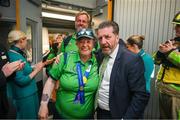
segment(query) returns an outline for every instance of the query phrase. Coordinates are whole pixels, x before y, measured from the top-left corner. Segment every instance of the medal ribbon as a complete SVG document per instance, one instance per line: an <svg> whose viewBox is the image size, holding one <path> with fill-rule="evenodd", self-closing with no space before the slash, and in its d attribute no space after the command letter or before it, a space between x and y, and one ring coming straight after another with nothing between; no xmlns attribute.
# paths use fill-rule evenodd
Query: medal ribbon
<svg viewBox="0 0 180 120"><path fill-rule="evenodd" d="M77 63L76 65L76 69L78 74L78 78L79 88L74 100L75 104L76 103L80 102L80 104L84 104L85 102L84 91L84 87L87 82L87 79L89 75L91 69L92 63L90 63L90 64L86 70L83 76L82 75L82 71L80 63Z"/></svg>

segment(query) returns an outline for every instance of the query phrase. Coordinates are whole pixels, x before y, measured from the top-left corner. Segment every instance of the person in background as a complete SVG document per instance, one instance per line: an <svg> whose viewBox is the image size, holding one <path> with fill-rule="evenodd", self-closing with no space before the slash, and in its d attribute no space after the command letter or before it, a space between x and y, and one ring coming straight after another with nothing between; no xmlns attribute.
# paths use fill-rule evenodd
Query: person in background
<svg viewBox="0 0 180 120"><path fill-rule="evenodd" d="M100 45L101 50L97 54L97 59L100 66L99 70L100 80L101 81L98 90L96 97L96 103L97 119L133 119L142 118L144 111L149 99L149 93L146 92L146 87L144 75L144 66L141 57L134 54L128 50L124 46L122 42L119 42L119 27L117 23L112 21L104 21L99 25L97 33L98 38Z"/></svg>
<svg viewBox="0 0 180 120"><path fill-rule="evenodd" d="M41 62L38 63L34 65L33 69L30 64L27 60L26 58L26 54L24 52L25 49L27 44L27 39L25 33L19 30L13 30L9 32L8 36L8 40L11 45L9 52L8 50L9 61L12 62L19 60L20 60L25 63L24 68L21 70L15 72L15 75L14 80L12 80L8 82L10 88L11 87L12 89L13 90L8 92L12 92L12 96L15 101L15 103L17 111L17 119L35 119L39 116L37 116L39 107L38 95L37 90L36 81L34 77L41 71L44 66L45 65Z"/></svg>
<svg viewBox="0 0 180 120"><path fill-rule="evenodd" d="M9 100L7 96L7 83L9 79L10 81L10 78L7 78L11 75L16 71L22 69L24 65L24 63L20 60L13 62L9 63L7 52L7 49L5 48L3 43L0 43L0 119L16 119L14 118L16 113L15 114L14 106L12 106L12 101ZM9 109L14 109L12 110Z"/></svg>
<svg viewBox="0 0 180 120"><path fill-rule="evenodd" d="M90 21L91 19L89 14L85 11L80 11L82 12L77 13L75 19L75 27L76 31L71 35L66 37L67 38L63 40L61 47L61 52L63 52L76 51L76 52L78 51L78 47L76 45L76 33L80 31L81 29L85 29L89 27Z"/></svg>
<svg viewBox="0 0 180 120"><path fill-rule="evenodd" d="M62 40L62 35L58 34L55 34L53 38L53 42L51 46L50 51L47 57L47 58L44 63L46 64L46 70L47 76L49 71L52 67L52 65L56 57L60 52L61 42L62 44L63 38Z"/></svg>
<svg viewBox="0 0 180 120"><path fill-rule="evenodd" d="M149 94L150 93L151 81L151 75L153 74L154 66L153 58L142 49L143 45L143 40L145 39L144 36L140 35L133 35L129 37L126 41L126 47L131 51L134 53L140 55L143 60L145 68L145 71L144 76L146 80L146 90Z"/></svg>
<svg viewBox="0 0 180 120"><path fill-rule="evenodd" d="M180 10L175 16L173 20L173 24L175 24L175 27L176 37L163 43L159 45L159 49L154 55L155 64L160 65L160 68L157 77L157 87L159 91L159 100L160 114L160 118L165 119L180 119Z"/></svg>
<svg viewBox="0 0 180 120"><path fill-rule="evenodd" d="M51 45L50 52L48 54L47 58L44 63L45 63L46 67L45 65L46 69L46 74L49 78L49 72L52 67L54 61L56 57L60 52L61 42L62 44L63 39L61 34L55 34L53 37L53 43ZM50 110L50 114L53 114L54 109L55 109L56 93L57 90L59 86L59 81L57 81L53 90L49 105Z"/></svg>
<svg viewBox="0 0 180 120"><path fill-rule="evenodd" d="M40 119L47 119L48 117L48 109L47 105L52 91L55 84L55 81L59 80L60 82L60 86L57 91L56 106L56 111L53 116L54 119L91 119L93 118L94 110L95 94L99 84L99 79L97 63L95 56L92 51L95 43L95 38L93 33L91 29L83 29L78 32L76 36L77 40L76 39L76 44L78 48L78 52L72 52L62 53L60 56L60 60L58 64L54 64L51 70L50 71L50 76L45 84L42 97L41 104L39 111L39 115Z"/></svg>

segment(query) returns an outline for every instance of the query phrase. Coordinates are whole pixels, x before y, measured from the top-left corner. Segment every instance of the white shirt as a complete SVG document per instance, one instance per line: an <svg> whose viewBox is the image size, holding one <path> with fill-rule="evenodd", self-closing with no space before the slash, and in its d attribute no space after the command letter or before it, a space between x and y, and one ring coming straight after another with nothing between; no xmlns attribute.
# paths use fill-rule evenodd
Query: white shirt
<svg viewBox="0 0 180 120"><path fill-rule="evenodd" d="M108 60L107 66L104 73L103 79L102 79L100 87L98 93L98 106L102 109L110 111L108 110L110 110L109 107L109 94L110 78L111 72L113 67L116 56L119 48L119 43L114 50L110 55L109 62Z"/></svg>

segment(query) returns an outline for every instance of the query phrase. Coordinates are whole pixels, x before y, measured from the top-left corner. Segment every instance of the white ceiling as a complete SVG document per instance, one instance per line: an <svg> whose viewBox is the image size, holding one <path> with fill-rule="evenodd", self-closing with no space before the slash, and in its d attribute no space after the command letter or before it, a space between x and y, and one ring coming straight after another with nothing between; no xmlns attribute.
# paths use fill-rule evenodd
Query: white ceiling
<svg viewBox="0 0 180 120"><path fill-rule="evenodd" d="M90 8L91 9L96 8L96 1L98 0L53 0L55 1L69 4L82 7Z"/></svg>

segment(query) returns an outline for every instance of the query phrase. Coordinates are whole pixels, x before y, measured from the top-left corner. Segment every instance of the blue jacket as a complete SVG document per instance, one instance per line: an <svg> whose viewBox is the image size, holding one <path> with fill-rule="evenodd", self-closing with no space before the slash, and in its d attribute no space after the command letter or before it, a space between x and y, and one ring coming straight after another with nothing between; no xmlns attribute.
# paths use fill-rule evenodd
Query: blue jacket
<svg viewBox="0 0 180 120"><path fill-rule="evenodd" d="M142 48L141 51L137 54L140 55L143 60L145 69L145 73L144 74L146 82L146 91L150 93L151 79L151 75L154 69L154 63L152 58L149 54L145 53L145 52Z"/></svg>
<svg viewBox="0 0 180 120"><path fill-rule="evenodd" d="M17 61L17 60L21 60L26 63L25 64L25 65L23 69L19 71L17 71L15 76L14 80L9 81L9 87L11 87L12 88L12 94L15 99L18 99L29 96L35 93L36 91L37 93L37 88L35 79L33 78L32 80L29 76L29 75L32 71L34 69L32 69L30 64L29 63L26 59L26 56L25 56L23 51L22 51L18 48L16 46L12 46L8 52L10 62ZM11 91L7 91L10 92L11 92Z"/></svg>

